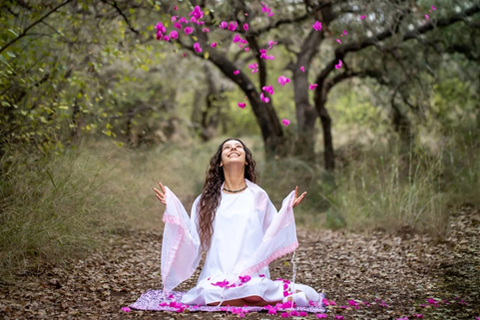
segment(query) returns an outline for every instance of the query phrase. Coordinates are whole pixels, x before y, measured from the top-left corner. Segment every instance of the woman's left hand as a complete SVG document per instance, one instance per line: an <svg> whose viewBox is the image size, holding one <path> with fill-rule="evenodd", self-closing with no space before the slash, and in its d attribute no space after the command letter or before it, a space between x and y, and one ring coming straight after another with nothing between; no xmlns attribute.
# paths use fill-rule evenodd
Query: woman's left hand
<svg viewBox="0 0 480 320"><path fill-rule="evenodd" d="M296 186L295 191L295 198L293 202L292 207L293 208L300 204L303 199L307 193L306 190L299 198L298 195L298 186Z"/></svg>

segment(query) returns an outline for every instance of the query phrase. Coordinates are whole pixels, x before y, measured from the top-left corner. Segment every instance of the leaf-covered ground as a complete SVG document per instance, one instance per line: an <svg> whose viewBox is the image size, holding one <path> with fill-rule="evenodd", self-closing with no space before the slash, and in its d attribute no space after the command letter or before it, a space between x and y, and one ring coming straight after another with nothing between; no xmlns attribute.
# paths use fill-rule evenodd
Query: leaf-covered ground
<svg viewBox="0 0 480 320"><path fill-rule="evenodd" d="M451 221L451 234L443 243L436 243L427 237L412 234L407 230L397 235L389 235L382 232L376 232L367 236L339 231L314 231L303 229L298 230L300 246L296 253L297 281L311 286L326 293L328 300L336 302L336 306L329 306L328 319L371 319L395 319L404 318L415 319L421 315L424 319L474 319L480 316L480 211L467 207L454 215ZM69 267L51 267L38 274L27 272L12 283L0 283L0 319L118 319L137 318L148 319L233 318L238 316L224 313L177 313L132 311L128 313L122 312L120 308L134 302L146 289L161 289L160 275L161 232L133 232L110 239L107 250L94 254L84 261L72 261ZM270 265L271 277L292 278L291 255ZM250 313L245 316L251 319L264 319L281 318L263 313ZM178 290L186 290L193 286L199 273L198 269L194 277L180 286ZM349 301L361 305L357 308L350 306ZM316 319L315 315L309 315L308 319Z"/></svg>

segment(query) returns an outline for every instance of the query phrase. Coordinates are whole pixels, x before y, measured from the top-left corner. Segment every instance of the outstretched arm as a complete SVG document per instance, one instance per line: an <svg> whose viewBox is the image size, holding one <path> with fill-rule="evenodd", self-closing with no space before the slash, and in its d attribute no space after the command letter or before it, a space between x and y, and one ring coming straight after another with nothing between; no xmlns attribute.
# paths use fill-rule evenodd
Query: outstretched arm
<svg viewBox="0 0 480 320"><path fill-rule="evenodd" d="M199 247L200 243L198 233L195 225L188 215L185 209L180 201L170 189L159 183L160 190L154 188L155 195L166 208L163 218L165 225L165 229L163 235L161 270L163 283L165 291L170 291L183 281L189 278L198 266L199 259Z"/></svg>

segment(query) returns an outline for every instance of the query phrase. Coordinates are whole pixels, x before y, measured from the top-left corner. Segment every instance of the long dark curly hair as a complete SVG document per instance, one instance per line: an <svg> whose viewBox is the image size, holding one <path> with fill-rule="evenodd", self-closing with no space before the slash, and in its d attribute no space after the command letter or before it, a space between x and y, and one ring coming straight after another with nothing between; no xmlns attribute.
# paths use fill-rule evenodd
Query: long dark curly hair
<svg viewBox="0 0 480 320"><path fill-rule="evenodd" d="M218 205L220 204L221 190L221 186L225 179L223 168L220 167L222 150L224 143L230 140L235 140L240 142L244 149L246 162L247 164L244 171L244 177L254 183L257 181L257 177L255 169L256 163L253 159L251 151L245 145L241 140L234 138L229 138L222 142L219 146L217 151L211 159L210 162L210 167L206 173L206 177L199 205L197 209L197 215L199 219L199 223L201 246L204 251L208 251L213 233L213 223Z"/></svg>

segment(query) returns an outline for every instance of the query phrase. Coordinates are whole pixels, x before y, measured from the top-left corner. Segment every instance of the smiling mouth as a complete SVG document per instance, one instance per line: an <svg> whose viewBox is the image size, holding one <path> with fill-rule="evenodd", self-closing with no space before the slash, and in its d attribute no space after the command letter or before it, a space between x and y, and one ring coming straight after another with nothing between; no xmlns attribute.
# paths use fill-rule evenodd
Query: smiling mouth
<svg viewBox="0 0 480 320"><path fill-rule="evenodd" d="M240 154L236 153L233 153L228 156L229 158L233 156L233 155L237 155L235 156L240 157Z"/></svg>

